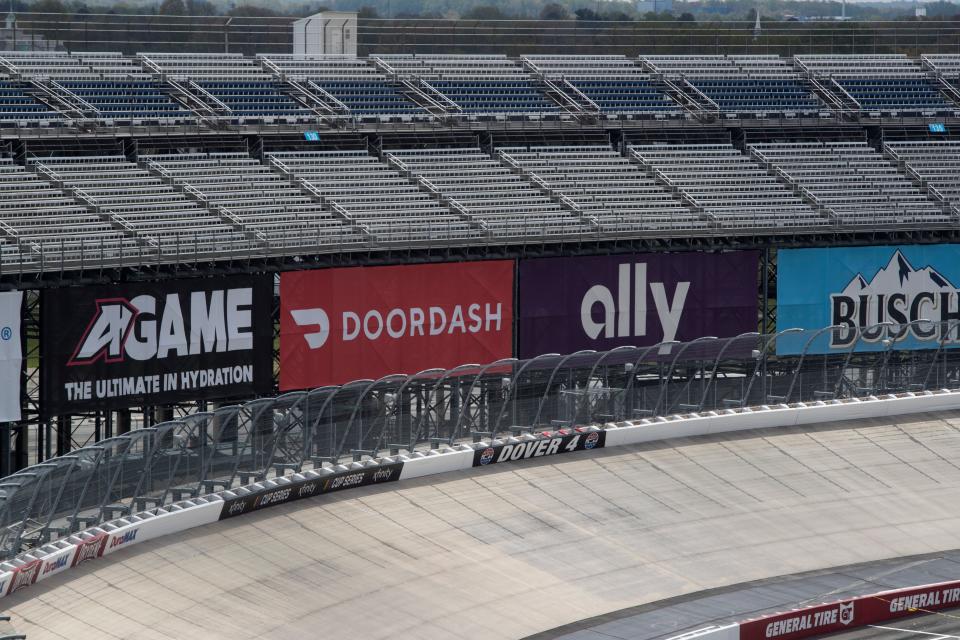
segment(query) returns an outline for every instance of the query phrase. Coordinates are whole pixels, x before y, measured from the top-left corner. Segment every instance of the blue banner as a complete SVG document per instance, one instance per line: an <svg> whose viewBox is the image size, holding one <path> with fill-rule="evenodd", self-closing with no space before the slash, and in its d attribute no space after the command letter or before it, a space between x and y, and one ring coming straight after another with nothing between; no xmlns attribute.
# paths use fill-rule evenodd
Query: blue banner
<svg viewBox="0 0 960 640"><path fill-rule="evenodd" d="M932 245L848 247L784 250L778 251L777 331L796 327L807 331L784 335L777 339L777 354L798 354L806 348L809 354L845 353L854 348L858 351L877 351L885 349L937 349L941 342L947 346L956 344L960 325L960 303L957 286L960 282L960 245ZM814 337L814 331L830 326L840 326Z"/></svg>

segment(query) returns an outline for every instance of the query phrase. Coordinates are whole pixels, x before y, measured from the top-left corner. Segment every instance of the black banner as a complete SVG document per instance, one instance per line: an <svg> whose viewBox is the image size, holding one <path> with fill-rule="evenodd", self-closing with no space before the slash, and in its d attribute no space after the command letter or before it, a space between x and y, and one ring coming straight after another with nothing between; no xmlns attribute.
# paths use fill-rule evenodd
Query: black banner
<svg viewBox="0 0 960 640"><path fill-rule="evenodd" d="M542 457L567 453L571 452L603 448L605 444L605 431L596 431L585 433L576 432L552 437L545 437L513 444L503 444L474 451L473 466L476 467L503 462Z"/></svg>
<svg viewBox="0 0 960 640"><path fill-rule="evenodd" d="M265 489L240 497L225 500L219 519L221 520L280 504L346 489L398 481L403 467L403 461L336 473L320 478L296 481L281 487Z"/></svg>
<svg viewBox="0 0 960 640"><path fill-rule="evenodd" d="M182 400L212 399L268 393L272 387L272 276L266 275L135 283L79 288L43 289L41 301L41 406L44 417L87 411L173 403Z"/></svg>

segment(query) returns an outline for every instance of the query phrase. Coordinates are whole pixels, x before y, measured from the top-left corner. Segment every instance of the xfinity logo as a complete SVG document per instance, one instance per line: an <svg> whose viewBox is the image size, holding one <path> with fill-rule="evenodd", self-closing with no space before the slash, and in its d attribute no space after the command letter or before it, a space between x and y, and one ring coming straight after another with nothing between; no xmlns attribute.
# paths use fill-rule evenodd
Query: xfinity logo
<svg viewBox="0 0 960 640"><path fill-rule="evenodd" d="M343 311L340 317L340 339L346 343L363 338L372 342L385 338L400 339L407 337L481 333L501 330L503 318L502 304L474 303L467 305L456 305L451 308L427 307L394 308L386 312L374 309L361 313L354 311ZM291 309L290 314L297 326L315 328L315 331L302 334L310 350L320 349L328 340L331 330L328 314L321 308Z"/></svg>
<svg viewBox="0 0 960 640"><path fill-rule="evenodd" d="M95 313L68 363L69 366L90 365L102 360L106 363L123 362L126 357L140 361L213 352L249 350L253 347L252 324L252 288L192 292L188 295L173 293L160 297L144 294L131 299L113 298L97 300Z"/></svg>
<svg viewBox="0 0 960 640"><path fill-rule="evenodd" d="M592 339L597 339L602 334L604 338L642 337L647 335L647 288L649 288L663 332L663 342L669 342L675 338L691 282L687 281L677 282L672 301L668 300L666 288L663 282L647 283L647 265L643 263L619 265L616 298L609 288L599 284L591 287L582 298L580 315L583 331ZM602 310L602 320L594 320L594 309L598 304ZM669 353L669 345L660 348L660 353ZM631 270L633 275L631 284Z"/></svg>

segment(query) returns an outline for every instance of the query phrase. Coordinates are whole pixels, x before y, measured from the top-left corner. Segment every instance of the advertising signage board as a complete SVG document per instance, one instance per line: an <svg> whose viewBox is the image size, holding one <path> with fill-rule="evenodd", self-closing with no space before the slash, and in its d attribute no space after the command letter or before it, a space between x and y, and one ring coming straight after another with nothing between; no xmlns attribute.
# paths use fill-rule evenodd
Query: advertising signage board
<svg viewBox="0 0 960 640"><path fill-rule="evenodd" d="M546 353L568 354L587 349L602 351L625 345L641 347L674 340L687 341L704 336L729 337L757 330L758 287L757 280L758 251L722 253L642 254L521 260L519 266L519 316L518 337L520 358L529 358Z"/></svg>
<svg viewBox="0 0 960 640"><path fill-rule="evenodd" d="M513 344L513 261L489 261L438 264L345 268L281 273L280 284L280 387L282 391L345 383L361 379L375 379L392 374L411 374L431 368L450 368L466 363L485 363L511 356Z"/></svg>
<svg viewBox="0 0 960 640"><path fill-rule="evenodd" d="M272 280L270 276L234 276L217 278L163 281L43 290L41 299L42 407L45 416L136 406L162 405L187 400L250 396L272 390Z"/></svg>
<svg viewBox="0 0 960 640"><path fill-rule="evenodd" d="M782 250L778 252L778 331L796 327L809 331L783 335L777 339L777 352L784 355L801 353L822 354L891 349L934 349L956 345L960 320L960 244L846 247ZM825 327L837 328L814 335L816 331Z"/></svg>

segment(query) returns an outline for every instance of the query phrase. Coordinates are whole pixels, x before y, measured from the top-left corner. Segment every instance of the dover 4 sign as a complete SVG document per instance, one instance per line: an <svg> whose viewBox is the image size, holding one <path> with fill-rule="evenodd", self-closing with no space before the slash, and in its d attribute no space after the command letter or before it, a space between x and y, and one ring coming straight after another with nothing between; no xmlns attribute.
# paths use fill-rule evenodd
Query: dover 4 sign
<svg viewBox="0 0 960 640"><path fill-rule="evenodd" d="M42 389L44 416L51 416L99 409L172 403L184 399L212 399L269 392L272 385L272 282L270 276L240 276L236 277L136 283L105 286L43 290L41 301Z"/></svg>
<svg viewBox="0 0 960 640"><path fill-rule="evenodd" d="M503 444L475 450L472 466L477 467L504 462L549 456L579 451L603 448L605 444L606 431L576 431L572 433L565 433L559 432L553 435L516 443Z"/></svg>
<svg viewBox="0 0 960 640"><path fill-rule="evenodd" d="M814 353L845 353L854 348L861 351L886 349L888 345L898 349L937 349L941 343L950 346L956 344L960 322L960 245L919 245L783 250L778 253L778 330L797 327L810 331L781 336L776 343L779 354ZM813 332L829 325L838 327L816 337Z"/></svg>

